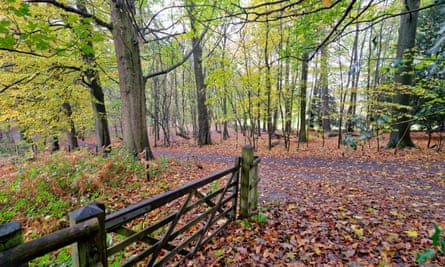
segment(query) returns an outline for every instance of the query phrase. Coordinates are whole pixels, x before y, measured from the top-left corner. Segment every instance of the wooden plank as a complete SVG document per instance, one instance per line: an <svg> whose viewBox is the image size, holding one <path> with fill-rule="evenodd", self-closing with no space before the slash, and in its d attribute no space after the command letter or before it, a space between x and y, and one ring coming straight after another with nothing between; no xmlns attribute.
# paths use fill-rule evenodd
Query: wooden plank
<svg viewBox="0 0 445 267"><path fill-rule="evenodd" d="M18 266L21 264L29 261L53 251L62 248L80 240L84 240L93 236L101 229L97 218L93 218L79 224L49 234L12 248L2 252L0 252L0 266Z"/></svg>
<svg viewBox="0 0 445 267"><path fill-rule="evenodd" d="M187 207L189 202L192 198L192 196L194 192L190 192L186 200L183 204L173 220L170 224L159 245L155 247L152 257L149 262L146 266L152 266L165 244L171 240L170 236L179 220L184 213Z"/></svg>
<svg viewBox="0 0 445 267"><path fill-rule="evenodd" d="M151 237L146 234L144 236L144 233L149 232L149 233L153 232L153 230L147 228L140 232L136 232L130 229L129 229L122 227L117 230L116 229L116 233L126 236L130 237L129 238L112 247L108 249L109 255L113 255L117 252L122 250L129 245L137 241L141 241L151 245L153 245L161 241L157 239L152 237ZM167 243L164 247L168 250L172 250L176 247ZM186 255L190 252L188 251L184 250L178 252L182 255ZM149 231L144 231L146 230L151 230Z"/></svg>
<svg viewBox="0 0 445 267"><path fill-rule="evenodd" d="M232 167L227 169L220 171L212 175L208 176L196 181L178 188L174 190L169 191L133 205L106 216L105 225L107 232L111 232L113 229L117 228L125 223L134 219L144 214L162 206L180 197L214 181L236 171L237 167Z"/></svg>

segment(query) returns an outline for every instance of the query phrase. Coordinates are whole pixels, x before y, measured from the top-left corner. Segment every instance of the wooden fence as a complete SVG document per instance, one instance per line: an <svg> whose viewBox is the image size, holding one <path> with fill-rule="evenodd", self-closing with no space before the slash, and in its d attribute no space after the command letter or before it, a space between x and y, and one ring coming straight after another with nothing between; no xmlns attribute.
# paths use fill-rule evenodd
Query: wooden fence
<svg viewBox="0 0 445 267"><path fill-rule="evenodd" d="M20 224L13 222L0 226L0 266L28 266L29 261L66 246L72 245L72 266L107 266L109 261L124 260L120 266L133 266L143 261L149 266L161 266L168 262L181 262L184 258L193 254L237 217L237 209L240 218L247 218L257 208L258 190L258 166L260 159L254 156L252 147L246 145L242 152L242 157L236 159L234 166L175 189L122 209L109 215L105 215L105 206L100 203L94 203L69 213L70 227L61 230L23 244L23 236Z"/></svg>

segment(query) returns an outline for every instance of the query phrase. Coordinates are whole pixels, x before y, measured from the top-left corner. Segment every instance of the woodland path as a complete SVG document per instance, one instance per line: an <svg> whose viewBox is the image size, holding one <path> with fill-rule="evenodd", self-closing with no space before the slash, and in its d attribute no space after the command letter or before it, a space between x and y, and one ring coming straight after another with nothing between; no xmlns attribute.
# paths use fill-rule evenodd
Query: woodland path
<svg viewBox="0 0 445 267"><path fill-rule="evenodd" d="M278 266L415 266L416 254L431 246L429 237L435 224L444 225L443 216L445 212L445 161L424 156L417 160L409 156L381 156L376 158L355 155L337 156L332 151L332 155L307 153L303 156L288 157L284 155L270 156L263 156L258 170L261 180L259 184L260 204L259 214L265 214L267 218L266 222L249 230L235 223L230 230L231 236L218 239L210 248L194 258L195 262L212 254L212 249L222 248L227 252L223 258L212 257L217 261L234 258L248 266L270 266L274 264ZM197 160L206 169L206 163L222 162L228 166L234 163L234 156L228 156L221 153L200 151L186 152L162 150L157 152L157 156L161 155L173 158ZM438 265L430 266L445 266L445 256L439 256L435 261ZM227 260L223 260L220 266L239 266Z"/></svg>
<svg viewBox="0 0 445 267"><path fill-rule="evenodd" d="M445 184L436 182L435 175L445 175L445 162L427 162L411 161L405 162L383 161L377 161L373 159L342 158L330 159L313 156L314 157L294 157L290 158L262 157L259 171L261 179L259 191L260 189L261 200L276 200L293 202L307 192L306 190L316 183L320 185L327 183L334 186L357 188L370 192L374 192L380 196L392 197L402 194L413 196L430 196L432 201L445 203ZM192 157L202 163L219 161L230 166L234 161L234 157L215 153L189 153L165 151L155 153L169 158L188 159Z"/></svg>

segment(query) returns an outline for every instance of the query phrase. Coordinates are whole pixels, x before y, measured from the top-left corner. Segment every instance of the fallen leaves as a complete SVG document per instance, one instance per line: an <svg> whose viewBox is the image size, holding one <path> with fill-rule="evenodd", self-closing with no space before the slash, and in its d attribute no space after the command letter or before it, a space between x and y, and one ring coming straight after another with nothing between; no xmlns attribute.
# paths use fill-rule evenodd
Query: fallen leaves
<svg viewBox="0 0 445 267"><path fill-rule="evenodd" d="M261 146L258 154L263 157L259 170L261 178L260 189L261 201L259 214L249 220L233 221L224 233L216 237L193 257L185 262L185 266L412 266L416 264L416 253L423 252L426 260L437 266L445 266L444 256L435 254L433 259L428 258L428 249L434 245L431 239L435 223L444 228L445 200L445 167L443 154L434 154L430 151L412 149L396 155L390 151L375 152L371 151L349 152L342 159L341 152L328 143L325 149L315 142L289 153L277 147L270 153ZM239 155L241 147L229 142L219 145L206 146L201 148L191 145L182 147L154 149L155 155L169 155L168 168L163 174L143 182L136 176L123 176L121 186L116 189L106 189L110 195L103 199L109 209L116 210L164 191L199 178L233 164L235 156ZM18 218L28 226L27 235L31 236L32 232L46 231L54 222L44 218L27 218L22 215ZM196 158L187 161L187 155L196 155L202 168L193 163ZM110 176L104 171L97 176L105 178ZM10 168L4 171L12 174L16 169ZM106 186L111 183L105 179Z"/></svg>

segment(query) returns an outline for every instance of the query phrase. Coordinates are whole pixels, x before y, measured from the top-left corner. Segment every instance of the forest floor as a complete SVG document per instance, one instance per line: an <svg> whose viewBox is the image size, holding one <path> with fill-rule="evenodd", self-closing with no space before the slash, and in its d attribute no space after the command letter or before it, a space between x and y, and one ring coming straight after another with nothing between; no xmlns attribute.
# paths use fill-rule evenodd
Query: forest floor
<svg viewBox="0 0 445 267"><path fill-rule="evenodd" d="M389 149L377 149L375 139L359 145L357 151L343 145L337 149L337 137L323 139L313 136L308 143L297 144L294 139L289 152L285 150L282 139L270 152L266 146L266 135L260 137L256 155L260 156L259 175L261 179L259 186L260 201L257 220L235 221L221 234L216 237L192 258L185 261L184 266L416 266L416 255L422 252L429 266L445 266L445 253L438 250L445 248L445 240L442 235L443 244L435 246L431 238L436 225L445 230L445 152L426 148L426 135L420 132L411 134L417 147L399 150ZM170 147L157 146L153 148L154 156L191 161L192 170L184 171L184 166L178 165L169 166L169 173L181 173L188 176L183 182L199 178L232 165L247 140L233 133L229 140L222 141L216 133L212 136L218 144L200 147L196 146L193 141L175 137ZM11 169L4 165L0 170L0 179L3 173ZM131 198L138 201L138 193L133 190ZM386 139L382 139L379 144L385 144ZM432 144L438 143L438 139L433 139ZM435 249L435 255L430 254Z"/></svg>
<svg viewBox="0 0 445 267"><path fill-rule="evenodd" d="M268 152L266 145L266 136L261 137L257 153L261 158L259 173L261 180L259 187L261 216L266 219L261 222L245 224L234 222L225 235L217 238L188 263L194 265L237 266L416 266L416 254L433 247L430 239L435 223L445 230L445 153L426 148L426 134L413 132L413 138L418 147L400 150L376 148L376 139L360 145L356 151L343 145L337 149L337 137L326 139L323 146L321 138L313 138L308 144L292 144L289 152L285 151L283 142ZM241 150L232 139L221 144L199 148L193 145L182 144L174 148L155 148L156 154L176 158L193 157L201 167L219 162L230 166ZM445 266L445 254L437 254L430 263L434 266ZM384 138L380 143L386 143Z"/></svg>

